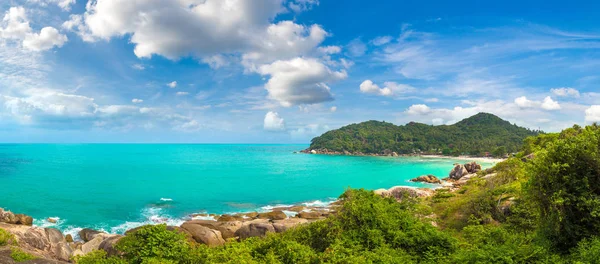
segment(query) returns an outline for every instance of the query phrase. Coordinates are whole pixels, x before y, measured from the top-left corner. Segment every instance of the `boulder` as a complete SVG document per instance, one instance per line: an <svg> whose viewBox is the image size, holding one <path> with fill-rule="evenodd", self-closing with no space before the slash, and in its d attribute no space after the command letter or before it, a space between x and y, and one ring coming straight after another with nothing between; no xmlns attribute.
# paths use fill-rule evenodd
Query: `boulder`
<svg viewBox="0 0 600 264"><path fill-rule="evenodd" d="M466 169L469 174L476 173L480 171L481 171L482 168L480 164L478 164L474 161L469 163L464 164L465 169Z"/></svg>
<svg viewBox="0 0 600 264"><path fill-rule="evenodd" d="M217 221L224 222L233 221L242 220L242 217L236 216L225 214L221 216L217 219Z"/></svg>
<svg viewBox="0 0 600 264"><path fill-rule="evenodd" d="M398 157L399 156L398 153L394 152L392 152L391 156L394 157Z"/></svg>
<svg viewBox="0 0 600 264"><path fill-rule="evenodd" d="M104 241L105 237L103 236L97 235L92 239L83 244L81 250L84 253L82 254L87 254L95 250L99 249L100 244Z"/></svg>
<svg viewBox="0 0 600 264"><path fill-rule="evenodd" d="M95 237L100 234L106 234L103 232L99 231L88 228L84 228L78 232L80 238L85 242L87 242L91 240Z"/></svg>
<svg viewBox="0 0 600 264"><path fill-rule="evenodd" d="M291 228L298 226L298 225L308 223L308 220L301 218L288 218L290 219L279 220L275 220L273 224L274 230L278 233L283 232Z"/></svg>
<svg viewBox="0 0 600 264"><path fill-rule="evenodd" d="M0 222L10 224L16 224L18 220L15 215L12 212L8 211L3 210L5 209L0 208Z"/></svg>
<svg viewBox="0 0 600 264"><path fill-rule="evenodd" d="M459 180L462 177L468 174L468 172L464 165L458 164L456 164L449 174L449 179L455 180Z"/></svg>
<svg viewBox="0 0 600 264"><path fill-rule="evenodd" d="M66 242L70 243L74 242L73 238L71 234L67 234L65 237Z"/></svg>
<svg viewBox="0 0 600 264"><path fill-rule="evenodd" d="M260 213L258 214L258 218L261 219L279 220L286 219L287 217L287 215L282 211L270 211L272 212Z"/></svg>
<svg viewBox="0 0 600 264"><path fill-rule="evenodd" d="M31 226L33 222L33 218L30 216L22 214L15 214L15 216L17 219L17 224Z"/></svg>
<svg viewBox="0 0 600 264"><path fill-rule="evenodd" d="M399 201L400 201L407 197L412 197L410 198L419 197L427 197L433 195L434 190L425 188L417 188L406 186L395 186L387 190L383 189L379 189L373 192L383 197L391 197Z"/></svg>
<svg viewBox="0 0 600 264"><path fill-rule="evenodd" d="M264 236L269 232L275 232L275 229L273 225L269 223L262 223L254 222L252 223L244 224L240 229L236 231L235 235L239 237L241 239L245 239L251 237L260 237Z"/></svg>
<svg viewBox="0 0 600 264"><path fill-rule="evenodd" d="M296 216L299 218L308 219L316 219L323 218L322 214L319 212L311 211L307 212L305 211L301 211L303 212L299 212Z"/></svg>
<svg viewBox="0 0 600 264"><path fill-rule="evenodd" d="M253 219L258 217L258 213L256 212L252 212L244 214L246 217Z"/></svg>
<svg viewBox="0 0 600 264"><path fill-rule="evenodd" d="M112 236L105 239L99 244L98 248L105 251L105 253L106 251L108 256L118 256L123 254L115 248L115 246L119 240L124 237L121 235L114 235L116 236Z"/></svg>
<svg viewBox="0 0 600 264"><path fill-rule="evenodd" d="M67 242L64 237L62 233L58 229L50 228L45 228L45 231L47 235L50 242L52 243L56 243Z"/></svg>
<svg viewBox="0 0 600 264"><path fill-rule="evenodd" d="M212 221L205 221L199 220L201 221L189 221L196 224L200 224L201 225L218 231L221 232L221 236L225 239L234 238L235 236L235 232L241 228L243 224L241 221L218 222Z"/></svg>
<svg viewBox="0 0 600 264"><path fill-rule="evenodd" d="M181 227L189 232L192 236L192 237L196 242L205 244L211 247L223 245L225 242L221 234L218 230L214 230L210 228L194 223L187 222L183 224L182 223Z"/></svg>
<svg viewBox="0 0 600 264"><path fill-rule="evenodd" d="M55 218L47 218L46 221L50 223L57 223L58 220Z"/></svg>
<svg viewBox="0 0 600 264"><path fill-rule="evenodd" d="M310 153L313 154L317 154L317 151L315 150L311 150Z"/></svg>
<svg viewBox="0 0 600 264"><path fill-rule="evenodd" d="M411 181L416 182L422 182L434 184L440 184L442 183L440 179L433 175L425 175L412 179L411 180Z"/></svg>

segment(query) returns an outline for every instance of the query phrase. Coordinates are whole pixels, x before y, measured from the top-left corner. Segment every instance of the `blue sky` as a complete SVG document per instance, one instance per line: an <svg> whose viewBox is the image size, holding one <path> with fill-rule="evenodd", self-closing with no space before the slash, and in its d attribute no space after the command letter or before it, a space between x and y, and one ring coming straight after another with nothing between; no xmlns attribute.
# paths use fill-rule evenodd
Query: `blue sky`
<svg viewBox="0 0 600 264"><path fill-rule="evenodd" d="M214 143L304 143L327 130L371 119L403 124L413 120L429 124L450 124L479 112L489 112L522 126L556 132L577 123L582 125L600 121L600 3L595 1L405 1L224 0L7 0L0 4L0 142L191 142Z"/></svg>

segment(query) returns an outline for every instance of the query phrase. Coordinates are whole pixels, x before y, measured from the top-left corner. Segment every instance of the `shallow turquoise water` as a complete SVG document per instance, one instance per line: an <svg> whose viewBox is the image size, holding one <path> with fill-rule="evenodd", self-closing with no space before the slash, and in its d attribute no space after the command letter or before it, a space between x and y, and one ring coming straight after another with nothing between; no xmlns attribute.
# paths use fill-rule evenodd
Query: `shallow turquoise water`
<svg viewBox="0 0 600 264"><path fill-rule="evenodd" d="M112 232L120 232L145 223L166 221L171 224L179 224L188 214L201 212L220 213L260 210L272 205L308 202L325 203L339 196L347 187L372 189L387 188L397 185L426 186L408 180L425 173L445 177L456 160L444 159L424 159L416 157L393 158L389 157L359 157L293 154L293 152L308 147L304 145L230 145L138 144L7 144L0 146L0 207L34 216L36 225L53 226L68 232L74 232L83 227L91 227ZM44 220L49 217L60 217L59 223L53 225Z"/></svg>

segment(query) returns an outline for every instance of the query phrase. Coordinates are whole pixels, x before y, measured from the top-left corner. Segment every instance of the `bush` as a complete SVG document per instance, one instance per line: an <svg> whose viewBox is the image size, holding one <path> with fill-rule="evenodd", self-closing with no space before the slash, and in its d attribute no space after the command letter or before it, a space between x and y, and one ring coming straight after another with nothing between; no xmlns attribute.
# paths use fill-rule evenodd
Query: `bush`
<svg viewBox="0 0 600 264"><path fill-rule="evenodd" d="M558 257L550 253L541 246L537 245L533 242L534 237L520 233L513 233L501 227L486 226L480 225L472 225L464 228L462 234L466 242L454 256L450 263L549 263L556 263Z"/></svg>
<svg viewBox="0 0 600 264"><path fill-rule="evenodd" d="M11 249L11 258L17 262L21 262L35 259L36 257L18 248L15 247Z"/></svg>
<svg viewBox="0 0 600 264"><path fill-rule="evenodd" d="M0 228L0 246L4 246L14 244L16 243L16 241L13 235L7 231L3 229Z"/></svg>
<svg viewBox="0 0 600 264"><path fill-rule="evenodd" d="M160 225L147 225L128 235L121 239L116 245L116 249L124 253L125 257L135 263L145 263L145 261L154 261L155 264L158 259L162 261L174 260L173 261L185 259L190 250L190 246L187 241L185 235L179 232L167 230L166 225L162 224Z"/></svg>
<svg viewBox="0 0 600 264"><path fill-rule="evenodd" d="M531 197L539 209L541 234L559 251L566 252L577 244L582 239L600 235L600 130L598 126L589 126L585 128L576 127L563 131L555 141L547 143L546 149L538 152L530 164L528 171L530 179L528 190Z"/></svg>
<svg viewBox="0 0 600 264"><path fill-rule="evenodd" d="M586 239L580 242L577 247L573 251L571 257L573 263L597 263L600 259L600 238L596 237L590 239Z"/></svg>
<svg viewBox="0 0 600 264"><path fill-rule="evenodd" d="M78 264L128 264L125 260L114 257L107 257L107 253L105 251L101 250L95 250L83 256L77 256L73 258L74 262Z"/></svg>

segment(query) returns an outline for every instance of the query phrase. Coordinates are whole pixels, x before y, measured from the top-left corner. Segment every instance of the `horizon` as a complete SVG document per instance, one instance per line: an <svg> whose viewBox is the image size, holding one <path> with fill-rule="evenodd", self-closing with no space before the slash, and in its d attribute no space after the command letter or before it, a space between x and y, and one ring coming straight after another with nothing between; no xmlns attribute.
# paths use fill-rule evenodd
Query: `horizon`
<svg viewBox="0 0 600 264"><path fill-rule="evenodd" d="M482 3L476 1L386 2L375 3L308 0L237 0L228 2L213 0L190 0L140 1L124 6L125 0L12 0L0 4L0 102L0 142L5 143L28 144L310 144L311 139L327 131L370 120L382 120L397 125L417 122L432 125L452 124L481 112L491 113L513 124L535 130L556 132L576 124L584 126L600 121L600 76L597 72L600 58L600 2L590 1L575 4L553 1Z"/></svg>

